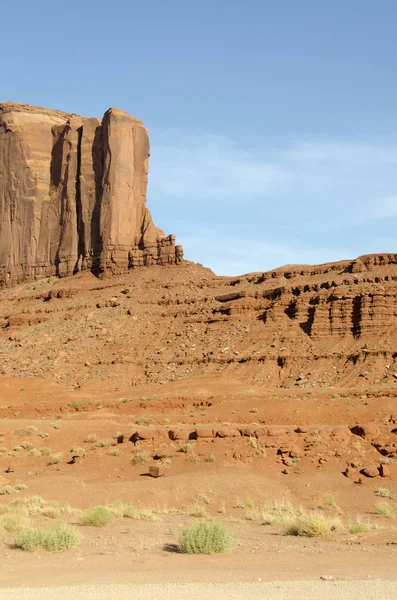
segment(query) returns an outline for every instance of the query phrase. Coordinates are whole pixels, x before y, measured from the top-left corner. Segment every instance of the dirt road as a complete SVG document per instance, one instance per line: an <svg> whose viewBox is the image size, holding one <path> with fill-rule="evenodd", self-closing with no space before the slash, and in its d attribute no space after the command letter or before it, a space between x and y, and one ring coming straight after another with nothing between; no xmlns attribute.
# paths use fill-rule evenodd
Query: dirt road
<svg viewBox="0 0 397 600"><path fill-rule="evenodd" d="M352 581L346 582L322 581L298 581L246 584L193 584L159 585L155 584L143 585L120 585L82 586L55 588L12 588L0 590L0 600L51 600L55 597L59 600L126 600L130 599L139 600L200 600L217 600L221 598L227 600L239 600L243 598L272 600L328 600L348 600L360 597L360 600L395 600L397 596L397 581Z"/></svg>

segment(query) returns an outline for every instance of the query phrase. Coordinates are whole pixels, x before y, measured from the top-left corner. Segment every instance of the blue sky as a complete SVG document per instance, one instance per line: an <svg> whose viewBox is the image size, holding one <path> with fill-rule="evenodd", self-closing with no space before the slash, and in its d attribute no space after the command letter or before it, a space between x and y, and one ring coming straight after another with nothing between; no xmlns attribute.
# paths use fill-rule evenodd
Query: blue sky
<svg viewBox="0 0 397 600"><path fill-rule="evenodd" d="M1 99L35 104L98 117L110 106L117 106L142 119L151 132L151 156L148 201L155 223L183 243L186 258L203 263L222 275L265 270L289 263L315 263L354 257L364 253L396 251L395 232L397 221L397 6L396 0L151 0L76 1L21 0L2 7L2 31L0 39Z"/></svg>

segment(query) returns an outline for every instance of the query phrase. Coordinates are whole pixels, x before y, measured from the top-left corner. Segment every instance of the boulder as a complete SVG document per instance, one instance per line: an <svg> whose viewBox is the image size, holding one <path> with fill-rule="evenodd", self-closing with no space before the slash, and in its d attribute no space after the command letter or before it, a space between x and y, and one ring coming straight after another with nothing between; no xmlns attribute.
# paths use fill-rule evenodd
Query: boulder
<svg viewBox="0 0 397 600"><path fill-rule="evenodd" d="M348 427L346 426L336 426L331 429L330 433L332 437L336 438L341 441L347 441L352 437L352 433Z"/></svg>
<svg viewBox="0 0 397 600"><path fill-rule="evenodd" d="M138 441L164 441L169 439L167 431L163 428L150 427L149 426L145 427L141 427L136 431L132 435L128 440L134 443Z"/></svg>
<svg viewBox="0 0 397 600"><path fill-rule="evenodd" d="M287 429L282 427L276 426L268 426L267 429L267 435L270 436L276 437L285 436L287 432Z"/></svg>
<svg viewBox="0 0 397 600"><path fill-rule="evenodd" d="M255 428L255 436L259 438L260 437L264 437L268 435L268 428L263 426L259 426Z"/></svg>
<svg viewBox="0 0 397 600"><path fill-rule="evenodd" d="M381 477L390 477L391 475L390 467L388 465L381 463L379 467L379 473Z"/></svg>
<svg viewBox="0 0 397 600"><path fill-rule="evenodd" d="M347 466L343 473L347 478L355 480L360 472L356 469L350 466Z"/></svg>
<svg viewBox="0 0 397 600"><path fill-rule="evenodd" d="M355 435L362 437L366 439L374 439L378 437L381 433L380 427L374 424L367 424L363 425L357 425L350 428L350 431Z"/></svg>
<svg viewBox="0 0 397 600"><path fill-rule="evenodd" d="M186 441L189 439L191 439L190 436L192 432L188 429L182 429L178 430L174 429L173 430L169 430L168 433L169 438L173 441Z"/></svg>
<svg viewBox="0 0 397 600"><path fill-rule="evenodd" d="M149 473L151 477L156 478L161 477L165 475L165 468L160 465L151 465L149 468Z"/></svg>
<svg viewBox="0 0 397 600"><path fill-rule="evenodd" d="M211 438L215 438L215 433L212 427L213 426L208 425L208 426L204 425L203 426L199 426L190 434L189 439Z"/></svg>
<svg viewBox="0 0 397 600"><path fill-rule="evenodd" d="M379 476L379 471L377 466L372 464L370 464L363 468L361 472L364 475L369 478L375 478Z"/></svg>
<svg viewBox="0 0 397 600"><path fill-rule="evenodd" d="M243 436L252 437L257 437L256 432L258 430L258 426L254 425L244 425L239 427L240 434Z"/></svg>
<svg viewBox="0 0 397 600"><path fill-rule="evenodd" d="M224 426L216 431L216 437L223 438L240 437L240 432L237 428L229 426Z"/></svg>

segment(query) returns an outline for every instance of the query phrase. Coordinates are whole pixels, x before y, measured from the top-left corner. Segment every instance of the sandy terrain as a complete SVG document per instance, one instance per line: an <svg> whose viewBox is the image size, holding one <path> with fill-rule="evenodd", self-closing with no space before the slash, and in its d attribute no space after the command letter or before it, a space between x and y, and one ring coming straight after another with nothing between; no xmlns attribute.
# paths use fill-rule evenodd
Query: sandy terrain
<svg viewBox="0 0 397 600"><path fill-rule="evenodd" d="M87 586L64 588L25 588L0 590L0 598L20 600L49 600L53 598L55 593L59 600L83 599L88 600L115 600L124 599L151 600L155 599L164 600L200 600L204 597L213 600L220 597L230 600L238 600L242 598L276 600L289 600L293 598L300 600L352 600L358 596L364 600L394 600L396 596L396 584L392 582L379 581L369 582L363 581L341 582L298 582L280 582L260 584L190 584L180 585L98 586L93 587Z"/></svg>

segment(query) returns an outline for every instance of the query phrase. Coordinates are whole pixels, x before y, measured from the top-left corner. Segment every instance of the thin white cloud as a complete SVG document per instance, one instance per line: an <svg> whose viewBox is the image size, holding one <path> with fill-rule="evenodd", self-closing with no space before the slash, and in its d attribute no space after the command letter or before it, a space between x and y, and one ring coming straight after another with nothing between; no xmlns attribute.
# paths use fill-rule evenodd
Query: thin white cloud
<svg viewBox="0 0 397 600"><path fill-rule="evenodd" d="M284 147L273 148L264 143L262 147L248 149L226 137L208 134L186 136L168 131L166 135L152 135L151 173L149 179L149 204L154 210L154 219L165 229L177 234L178 241L184 245L186 257L210 266L218 273L258 271L290 263L315 263L346 258L377 251L377 242L386 241L381 251L392 251L396 249L384 247L393 239L395 221L397 217L397 144L320 140L297 140Z"/></svg>
<svg viewBox="0 0 397 600"><path fill-rule="evenodd" d="M397 218L397 194L395 195L380 199L377 203L374 211L373 218L378 219L393 219Z"/></svg>
<svg viewBox="0 0 397 600"><path fill-rule="evenodd" d="M346 141L337 142L330 140L320 140L316 141L298 141L285 151L285 157L300 162L304 161L316 164L331 164L345 166L351 168L378 165L395 165L397 160L397 145L389 144L361 143L354 143Z"/></svg>
<svg viewBox="0 0 397 600"><path fill-rule="evenodd" d="M167 196L186 199L198 197L208 200L221 200L227 198L232 199L245 197L256 198L269 195L289 175L282 167L256 157L252 154L238 147L232 140L221 136L207 135L186 137L174 144L163 144L155 145L152 154L156 158L152 158L152 189Z"/></svg>
<svg viewBox="0 0 397 600"><path fill-rule="evenodd" d="M347 251L340 249L336 251L332 248L322 247L307 249L297 246L285 245L258 240L252 240L234 236L220 236L216 230L204 230L198 236L192 235L180 236L179 241L184 247L186 257L208 266L218 274L233 275L251 272L260 272L273 269L278 266L296 264L309 264L313 262L313 256L317 256L318 263L349 258Z"/></svg>

